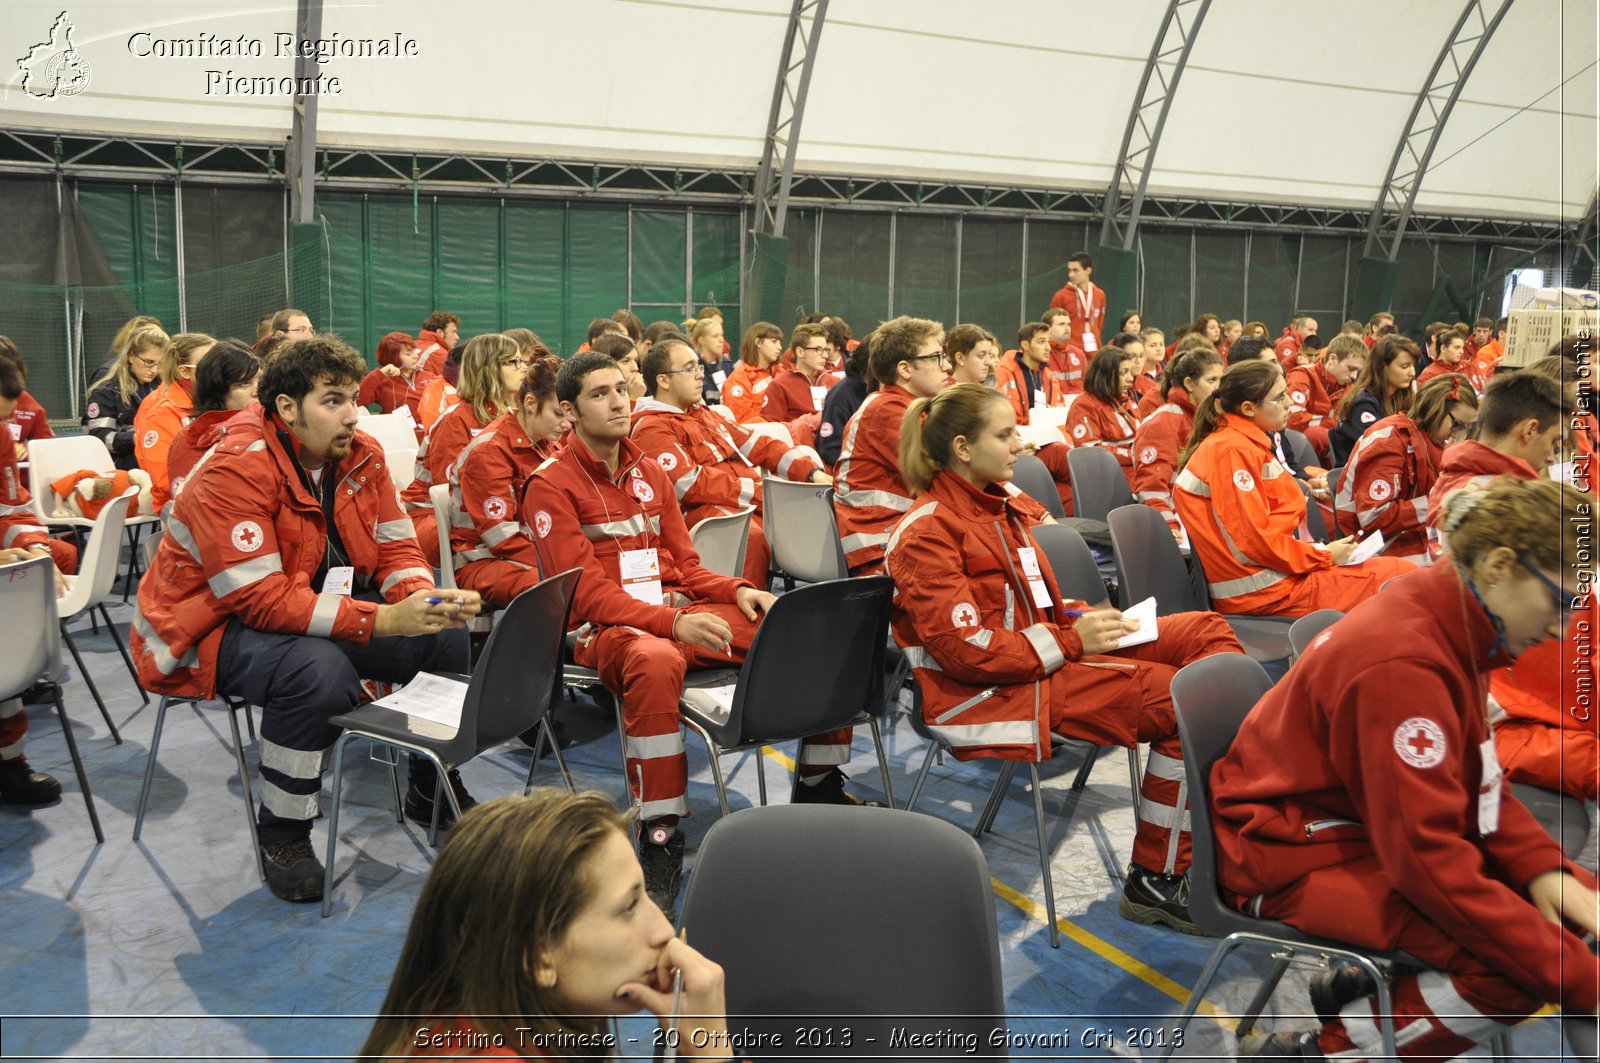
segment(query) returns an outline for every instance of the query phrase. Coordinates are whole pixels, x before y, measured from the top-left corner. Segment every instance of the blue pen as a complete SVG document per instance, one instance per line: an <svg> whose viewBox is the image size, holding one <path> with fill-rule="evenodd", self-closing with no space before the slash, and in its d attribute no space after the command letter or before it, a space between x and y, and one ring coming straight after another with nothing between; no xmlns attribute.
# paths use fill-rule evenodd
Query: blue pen
<svg viewBox="0 0 1600 1063"><path fill-rule="evenodd" d="M1075 618L1082 618L1085 614L1083 610L1063 607L1060 611L1065 616Z"/></svg>
<svg viewBox="0 0 1600 1063"><path fill-rule="evenodd" d="M453 604L457 604L455 599L451 598L431 597L424 600L426 603L432 605L443 604L447 602Z"/></svg>

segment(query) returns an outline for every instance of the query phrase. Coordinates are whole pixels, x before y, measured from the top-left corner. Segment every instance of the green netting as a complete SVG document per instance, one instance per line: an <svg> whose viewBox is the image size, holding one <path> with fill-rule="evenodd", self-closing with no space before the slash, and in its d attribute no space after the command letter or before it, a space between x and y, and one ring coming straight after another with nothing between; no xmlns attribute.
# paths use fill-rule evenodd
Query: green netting
<svg viewBox="0 0 1600 1063"><path fill-rule="evenodd" d="M863 335L889 316L889 264L890 222L889 215L851 212L828 212L823 218L821 228L821 267L820 300L817 309L841 315Z"/></svg>
<svg viewBox="0 0 1600 1063"><path fill-rule="evenodd" d="M1299 287L1300 295L1300 308L1316 317L1322 338L1331 338L1347 317L1352 316L1349 297L1353 294L1354 274L1353 265L1358 259L1359 246L1352 249L1349 238L1337 237L1306 236L1302 243ZM1347 281L1347 266L1352 270Z"/></svg>
<svg viewBox="0 0 1600 1063"><path fill-rule="evenodd" d="M1186 231L1167 231L1146 227L1139 230L1137 240L1144 277L1140 310L1145 325L1162 328L1170 339L1176 327L1193 320L1195 313L1191 296L1190 233Z"/></svg>
<svg viewBox="0 0 1600 1063"><path fill-rule="evenodd" d="M1254 277L1247 268L1247 242L1245 233L1198 233L1194 233L1193 307L1217 314L1221 319L1242 318L1246 312L1246 294ZM1249 289L1248 312L1250 317L1265 316L1257 313L1257 292ZM1166 329L1169 337L1178 321L1152 322Z"/></svg>
<svg viewBox="0 0 1600 1063"><path fill-rule="evenodd" d="M1022 308L1023 283L1021 269L1023 223L1019 220L971 218L963 222L960 270L960 319L977 324L995 333L1003 350L1013 344Z"/></svg>
<svg viewBox="0 0 1600 1063"><path fill-rule="evenodd" d="M1250 242L1250 260L1247 282L1249 319L1268 322L1270 336L1275 339L1296 309L1296 277L1298 270L1300 236L1296 235L1282 235L1256 232Z"/></svg>
<svg viewBox="0 0 1600 1063"><path fill-rule="evenodd" d="M895 244L893 309L895 313L953 324L956 320L956 295L960 266L957 254L957 224L955 218L930 215L905 215L898 219Z"/></svg>

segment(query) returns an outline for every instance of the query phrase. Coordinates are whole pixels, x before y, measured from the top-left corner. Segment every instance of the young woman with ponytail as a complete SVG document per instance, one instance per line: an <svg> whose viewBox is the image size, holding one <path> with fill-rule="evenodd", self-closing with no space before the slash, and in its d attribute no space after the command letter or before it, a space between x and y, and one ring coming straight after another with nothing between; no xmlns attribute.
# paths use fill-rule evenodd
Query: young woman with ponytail
<svg viewBox="0 0 1600 1063"><path fill-rule="evenodd" d="M1177 474L1179 454L1191 436L1197 406L1216 389L1222 375L1222 362L1217 353L1207 348L1192 348L1167 363L1159 387L1167 401L1141 422L1135 434L1133 449L1133 489L1136 501L1150 506L1162 514L1176 538L1182 543L1186 538L1172 501L1172 485Z"/></svg>
<svg viewBox="0 0 1600 1063"><path fill-rule="evenodd" d="M1205 572L1212 600L1220 612L1298 617L1321 608L1348 610L1374 593L1389 579L1415 569L1408 561L1378 556L1353 566L1345 564L1356 545L1353 536L1324 545L1311 542L1305 530L1306 498L1274 453L1269 434L1285 427L1289 402L1281 369L1272 361L1256 360L1236 363L1223 374L1217 390L1198 406L1191 440L1179 460L1181 469L1174 486L1174 505Z"/></svg>
<svg viewBox="0 0 1600 1063"><path fill-rule="evenodd" d="M898 587L892 631L916 670L924 718L958 758L1046 759L1050 752L1050 731L1099 744L1151 743L1130 872L1119 909L1126 918L1198 933L1187 912L1188 832L1171 829L1183 819L1181 752L1168 686L1178 667L1212 653L1241 651L1228 625L1212 612L1161 617L1159 639L1133 649L1117 650L1120 639L1136 627L1106 602L1065 601L1048 563L1029 535L1035 522L1004 487L1023 448L1008 398L982 385L958 383L935 396L911 401L901 425L899 454L902 478L916 499L890 535L884 566Z"/></svg>

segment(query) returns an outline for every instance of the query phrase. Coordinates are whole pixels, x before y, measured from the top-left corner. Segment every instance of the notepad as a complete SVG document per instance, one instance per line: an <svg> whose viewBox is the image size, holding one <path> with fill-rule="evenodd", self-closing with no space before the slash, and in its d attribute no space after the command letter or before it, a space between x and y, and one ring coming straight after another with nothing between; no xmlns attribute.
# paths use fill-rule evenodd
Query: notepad
<svg viewBox="0 0 1600 1063"><path fill-rule="evenodd" d="M1358 542L1343 565L1356 565L1379 554L1384 549L1385 541L1382 531L1374 531L1365 538Z"/></svg>
<svg viewBox="0 0 1600 1063"><path fill-rule="evenodd" d="M403 713L409 716L454 728L459 728L468 683L427 673L419 673L410 683L382 698L375 700L372 704Z"/></svg>
<svg viewBox="0 0 1600 1063"><path fill-rule="evenodd" d="M1122 612L1124 618L1138 621L1140 626L1137 631L1124 635L1118 642L1117 649L1125 649L1155 641L1158 635L1157 603L1155 597L1151 596Z"/></svg>

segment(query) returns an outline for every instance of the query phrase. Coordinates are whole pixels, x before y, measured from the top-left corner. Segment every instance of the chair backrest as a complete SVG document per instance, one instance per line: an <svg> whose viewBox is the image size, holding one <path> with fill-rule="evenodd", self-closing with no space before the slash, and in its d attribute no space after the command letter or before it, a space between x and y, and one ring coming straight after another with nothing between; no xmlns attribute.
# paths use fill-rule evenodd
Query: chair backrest
<svg viewBox="0 0 1600 1063"><path fill-rule="evenodd" d="M387 456L392 457L395 451L410 448L414 453L418 446L413 419L397 414L390 413L367 416L360 420L358 429L372 436L383 448Z"/></svg>
<svg viewBox="0 0 1600 1063"><path fill-rule="evenodd" d="M1068 454L1068 462L1073 491L1074 515L1103 521L1112 509L1131 504L1134 500L1126 477L1114 454L1102 447L1075 447Z"/></svg>
<svg viewBox="0 0 1600 1063"><path fill-rule="evenodd" d="M1172 680L1171 690L1181 742L1191 810L1192 847L1190 915L1203 930L1220 937L1236 928L1237 915L1223 904L1217 890L1215 843L1209 785L1211 768L1228 750L1245 717L1272 685L1263 667L1245 655L1229 653L1210 656L1183 667Z"/></svg>
<svg viewBox="0 0 1600 1063"><path fill-rule="evenodd" d="M460 763L533 727L550 704L562 664L571 601L582 570L575 567L544 580L520 594L501 611L478 660L462 709L462 724L456 745L440 755L448 762Z"/></svg>
<svg viewBox="0 0 1600 1063"><path fill-rule="evenodd" d="M1051 515L1059 519L1065 516L1064 508L1052 474L1042 461L1032 454L1023 453L1017 455L1011 481L1017 488L1044 506Z"/></svg>
<svg viewBox="0 0 1600 1063"><path fill-rule="evenodd" d="M694 946L725 970L729 1028L782 1036L782 1050L756 1053L761 1057L952 1056L948 1035L941 1047L912 1047L891 1037L898 1028L912 1035L948 1031L977 1045L967 1056L1005 1056L1007 1049L990 1043L992 1030L1006 1028L993 895L984 854L967 832L934 817L890 809L788 804L744 809L718 820L703 839L682 905L681 925L690 929ZM751 928L770 925L828 927L828 947L774 948L771 938ZM794 1015L818 1016L823 1034L812 1043L796 1043ZM850 1046L827 1034L826 1016L849 1016Z"/></svg>
<svg viewBox="0 0 1600 1063"><path fill-rule="evenodd" d="M704 567L721 575L735 577L742 576L747 552L749 527L755 507L746 507L733 514L706 518L696 523L690 532L692 542Z"/></svg>
<svg viewBox="0 0 1600 1063"><path fill-rule="evenodd" d="M1329 531L1323 518L1322 512L1311 492L1311 487L1306 481L1296 477L1291 477L1300 490L1306 501L1306 520L1307 528L1315 542L1325 543L1330 540Z"/></svg>
<svg viewBox="0 0 1600 1063"><path fill-rule="evenodd" d="M1089 547L1077 530L1065 524L1041 524L1030 530L1033 539L1048 561L1054 573L1059 588L1066 597L1080 599L1092 605L1108 596L1103 577Z"/></svg>
<svg viewBox="0 0 1600 1063"><path fill-rule="evenodd" d="M1326 479L1331 497L1337 498L1345 466L1339 465L1329 470L1326 475ZM1333 519L1333 526L1326 529L1333 538L1341 538L1346 534L1340 527L1340 523L1338 511L1335 507L1332 511Z"/></svg>
<svg viewBox="0 0 1600 1063"><path fill-rule="evenodd" d="M58 437L34 440L29 443L30 479L36 512L47 517L70 516L49 487L53 481L78 470L86 469L95 472L108 472L117 468L105 444L98 437L86 435Z"/></svg>
<svg viewBox="0 0 1600 1063"><path fill-rule="evenodd" d="M730 408L720 403L710 404L708 408L722 416L727 420L731 422L736 420L734 413Z"/></svg>
<svg viewBox="0 0 1600 1063"><path fill-rule="evenodd" d="M1314 467L1320 467L1320 459L1310 441L1304 433L1291 429L1284 429L1284 436L1294 461L1303 469L1309 466Z"/></svg>
<svg viewBox="0 0 1600 1063"><path fill-rule="evenodd" d="M793 437L787 425L782 423L768 422L757 422L745 426L755 436L774 439L789 447L794 445Z"/></svg>
<svg viewBox="0 0 1600 1063"><path fill-rule="evenodd" d="M450 485L437 483L429 488L429 498L434 510L439 546L440 585L445 589L453 590L457 588L453 572L453 554L450 537L453 515L453 509Z"/></svg>
<svg viewBox="0 0 1600 1063"><path fill-rule="evenodd" d="M784 741L847 725L863 713L879 714L883 706L883 678L893 581L886 576L827 581L803 586L780 596L762 620L740 672L727 722L711 732L719 745L732 746L755 740ZM825 645L829 651L819 656L817 649Z"/></svg>
<svg viewBox="0 0 1600 1063"><path fill-rule="evenodd" d="M1296 659L1302 656L1316 637L1326 629L1330 627L1344 615L1343 611L1332 609L1321 609L1296 619L1290 627L1288 635L1293 655Z"/></svg>
<svg viewBox="0 0 1600 1063"><path fill-rule="evenodd" d="M0 655L0 701L15 697L42 678L56 679L60 671L60 637L53 566L50 557L40 557L0 567L0 614L6 617L6 652Z"/></svg>
<svg viewBox="0 0 1600 1063"><path fill-rule="evenodd" d="M1205 608L1197 602L1197 579L1193 577L1163 516L1150 506L1135 504L1116 508L1107 517L1113 545L1114 562L1124 608L1154 595L1159 616Z"/></svg>
<svg viewBox="0 0 1600 1063"><path fill-rule="evenodd" d="M834 492L831 486L785 480L769 476L764 479L762 497L763 527L775 565L791 577L804 582L822 582L845 578L848 574L834 511Z"/></svg>
<svg viewBox="0 0 1600 1063"><path fill-rule="evenodd" d="M86 548L80 556L79 570L70 590L57 604L58 615L64 619L69 618L105 600L110 594L115 579L128 509L139 492L138 486L130 486L123 494L104 506L95 518Z"/></svg>

